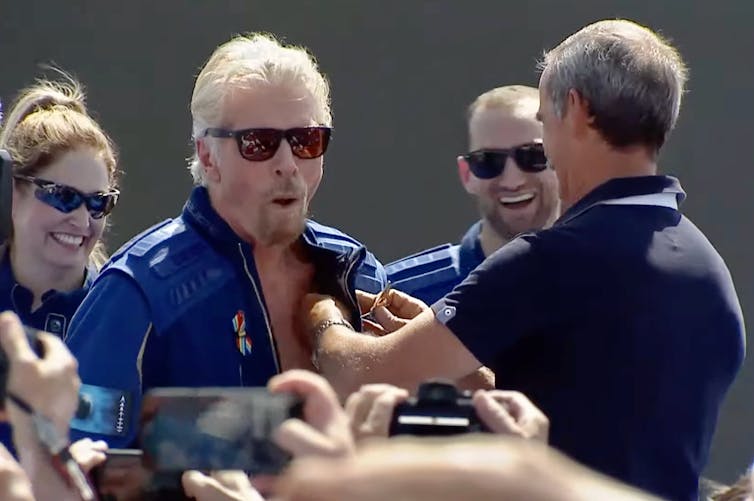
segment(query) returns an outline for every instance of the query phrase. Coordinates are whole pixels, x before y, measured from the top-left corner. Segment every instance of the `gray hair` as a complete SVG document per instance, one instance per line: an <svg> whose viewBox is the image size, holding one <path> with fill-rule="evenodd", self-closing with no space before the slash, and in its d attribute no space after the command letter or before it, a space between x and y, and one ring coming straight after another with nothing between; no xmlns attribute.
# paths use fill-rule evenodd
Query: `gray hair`
<svg viewBox="0 0 754 501"><path fill-rule="evenodd" d="M627 20L603 20L587 26L570 36L552 50L546 53L539 67L543 73L544 91L558 117L563 118L569 91L574 89L587 101L597 129L608 143L617 148L640 144L659 150L676 123L687 78L687 69L678 51L664 39L647 28Z"/></svg>
<svg viewBox="0 0 754 501"><path fill-rule="evenodd" d="M218 47L211 56L197 77L191 101L192 125L192 137L196 145L196 139L202 136L208 127L220 126L221 115L225 98L233 88L246 87L256 84L265 84L279 86L301 86L309 91L315 100L319 103L318 114L315 118L319 124L329 126L332 122L329 84L326 78L320 71L314 57L301 47L283 45L270 35L256 33L245 36L238 36ZM196 184L205 185L204 167L195 152L189 163L189 169ZM217 144L209 140L208 147L213 155Z"/></svg>

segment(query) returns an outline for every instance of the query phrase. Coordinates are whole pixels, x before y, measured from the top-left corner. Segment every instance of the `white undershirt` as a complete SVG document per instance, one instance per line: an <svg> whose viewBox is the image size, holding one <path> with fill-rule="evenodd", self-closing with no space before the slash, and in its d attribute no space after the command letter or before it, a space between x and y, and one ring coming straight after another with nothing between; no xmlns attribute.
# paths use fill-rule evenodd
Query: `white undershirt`
<svg viewBox="0 0 754 501"><path fill-rule="evenodd" d="M677 210L678 206L676 195L675 193L662 192L660 193L632 196L602 201L600 204L611 205L634 205L655 206L671 208Z"/></svg>

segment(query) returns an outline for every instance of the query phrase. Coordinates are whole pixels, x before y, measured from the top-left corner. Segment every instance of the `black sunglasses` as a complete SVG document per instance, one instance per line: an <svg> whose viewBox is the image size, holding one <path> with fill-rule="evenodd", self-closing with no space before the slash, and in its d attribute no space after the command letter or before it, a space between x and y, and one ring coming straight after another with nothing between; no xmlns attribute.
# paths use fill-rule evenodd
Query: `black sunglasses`
<svg viewBox="0 0 754 501"><path fill-rule="evenodd" d="M323 126L307 127L293 128L285 130L269 128L253 128L234 131L220 128L209 128L205 130L204 136L227 138L235 138L241 155L245 159L251 161L264 161L274 157L284 137L289 144L292 152L296 157L303 159L312 159L320 157L326 152L331 136L332 128Z"/></svg>
<svg viewBox="0 0 754 501"><path fill-rule="evenodd" d="M476 177L483 179L491 179L500 175L503 171L508 157L512 156L516 163L522 171L532 173L541 172L547 168L547 161L542 143L529 143L506 149L481 149L462 155L468 163L471 171Z"/></svg>
<svg viewBox="0 0 754 501"><path fill-rule="evenodd" d="M31 183L37 186L35 197L42 202L64 213L69 213L77 209L84 203L92 218L99 219L109 214L116 205L120 192L116 189L111 189L105 192L98 192L86 194L72 187L35 177L16 174L15 179Z"/></svg>

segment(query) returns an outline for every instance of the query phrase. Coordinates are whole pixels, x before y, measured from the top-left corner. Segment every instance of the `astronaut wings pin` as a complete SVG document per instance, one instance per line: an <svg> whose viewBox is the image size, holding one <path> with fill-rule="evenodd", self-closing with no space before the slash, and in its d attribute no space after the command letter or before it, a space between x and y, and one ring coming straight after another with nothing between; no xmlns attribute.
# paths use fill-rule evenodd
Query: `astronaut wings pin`
<svg viewBox="0 0 754 501"><path fill-rule="evenodd" d="M232 320L234 331L236 335L236 345L240 353L245 356L251 354L252 343L250 338L247 334L245 316L243 311L239 310L234 316Z"/></svg>

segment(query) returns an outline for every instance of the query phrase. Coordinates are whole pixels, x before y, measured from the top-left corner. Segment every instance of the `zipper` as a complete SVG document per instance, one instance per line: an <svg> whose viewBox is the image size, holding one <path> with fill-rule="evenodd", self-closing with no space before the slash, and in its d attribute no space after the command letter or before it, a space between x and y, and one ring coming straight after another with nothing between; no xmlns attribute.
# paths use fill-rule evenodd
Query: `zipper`
<svg viewBox="0 0 754 501"><path fill-rule="evenodd" d="M14 313L15 312L20 312L22 311L18 306L16 303L15 294L16 289L20 286L18 283L15 283L11 289L10 293L10 297Z"/></svg>
<svg viewBox="0 0 754 501"><path fill-rule="evenodd" d="M351 302L350 305L357 314L355 315L356 321L359 324L352 327L358 331L360 331L362 327L360 321L360 315L357 313L360 312L355 292L348 285L350 277L357 263L362 261L360 257L363 247L354 252L349 258L350 260L346 269L346 271L341 277L340 284L342 289ZM354 258L350 257L354 255L356 256Z"/></svg>
<svg viewBox="0 0 754 501"><path fill-rule="evenodd" d="M239 254L241 255L246 275L253 287L259 305L262 311L265 322L271 349L272 349L274 357L276 372L280 374L280 363L275 341L272 335L272 331L267 311L258 287L249 270L248 264L241 243L238 243ZM243 377L242 365L239 365L240 376Z"/></svg>

